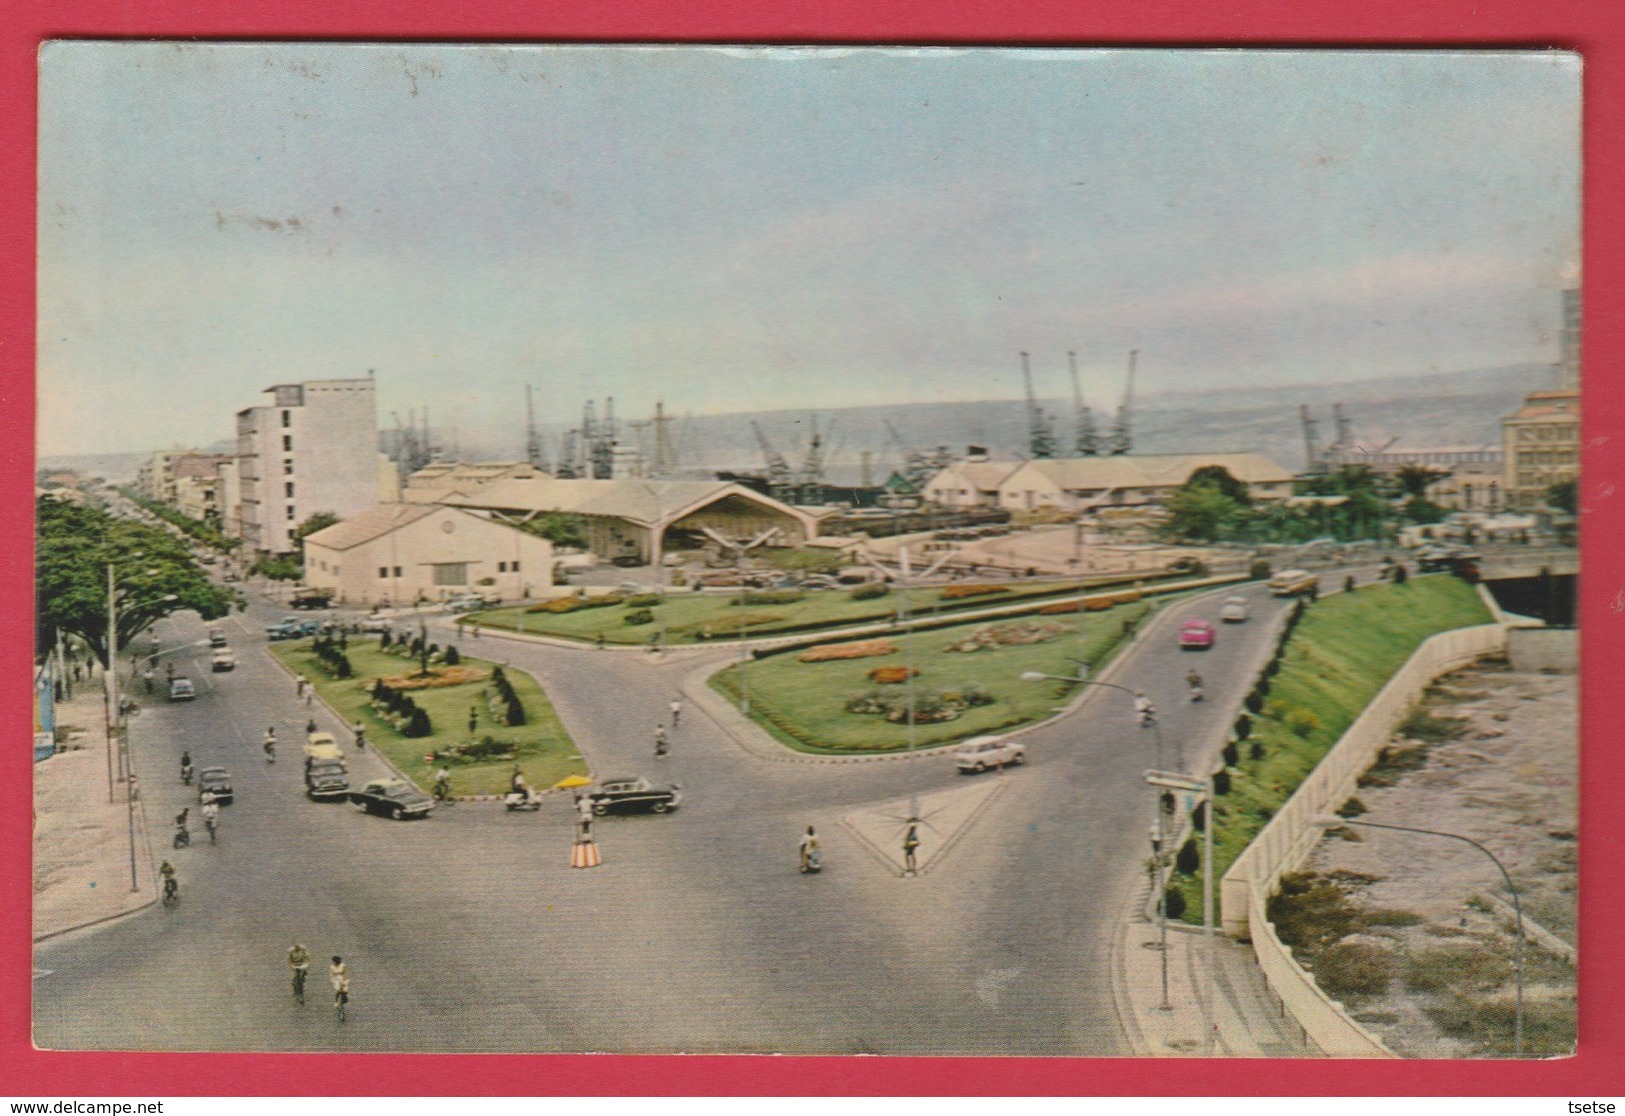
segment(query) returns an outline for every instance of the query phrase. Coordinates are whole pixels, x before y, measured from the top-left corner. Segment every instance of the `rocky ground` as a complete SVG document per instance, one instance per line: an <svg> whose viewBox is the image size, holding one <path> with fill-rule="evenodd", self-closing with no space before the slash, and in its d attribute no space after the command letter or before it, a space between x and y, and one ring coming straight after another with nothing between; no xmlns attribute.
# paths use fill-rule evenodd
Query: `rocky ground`
<svg viewBox="0 0 1625 1116"><path fill-rule="evenodd" d="M1504 663L1487 663L1440 679L1341 812L1350 819L1447 831L1477 840L1502 861L1520 893L1529 941L1525 953L1525 1050L1549 1057L1572 1049L1575 1021L1576 846L1578 733L1576 676L1514 672ZM1300 884L1314 900L1301 909L1300 952L1324 987L1399 1054L1415 1058L1510 1055L1515 1011L1514 919L1499 872L1485 853L1462 841L1351 825L1333 832L1307 865Z"/></svg>

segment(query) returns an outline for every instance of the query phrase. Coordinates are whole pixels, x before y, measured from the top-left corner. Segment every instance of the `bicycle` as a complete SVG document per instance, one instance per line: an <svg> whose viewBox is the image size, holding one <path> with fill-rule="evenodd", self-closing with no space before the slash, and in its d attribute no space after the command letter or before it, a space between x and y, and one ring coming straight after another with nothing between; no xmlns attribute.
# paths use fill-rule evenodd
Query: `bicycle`
<svg viewBox="0 0 1625 1116"><path fill-rule="evenodd" d="M305 986L308 973L308 966L294 966L293 971L293 993L297 1003L302 1006L305 1004Z"/></svg>
<svg viewBox="0 0 1625 1116"><path fill-rule="evenodd" d="M205 823L211 844L217 844L217 825L213 818L205 819Z"/></svg>
<svg viewBox="0 0 1625 1116"><path fill-rule="evenodd" d="M184 826L178 827L173 839L173 847L177 849L188 847L190 843L190 834L188 829Z"/></svg>
<svg viewBox="0 0 1625 1116"><path fill-rule="evenodd" d="M348 994L347 981L345 986L335 990L334 1007L337 1020L341 1023L346 1022Z"/></svg>
<svg viewBox="0 0 1625 1116"><path fill-rule="evenodd" d="M179 893L178 884L173 877L166 877L164 881L162 903L165 908L173 908L179 903Z"/></svg>

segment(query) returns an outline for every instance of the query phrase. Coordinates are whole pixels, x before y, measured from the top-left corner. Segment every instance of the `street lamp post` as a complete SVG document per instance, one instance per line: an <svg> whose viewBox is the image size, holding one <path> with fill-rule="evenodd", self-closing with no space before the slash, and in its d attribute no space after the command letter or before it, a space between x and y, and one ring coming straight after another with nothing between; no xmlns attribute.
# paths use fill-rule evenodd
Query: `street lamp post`
<svg viewBox="0 0 1625 1116"><path fill-rule="evenodd" d="M1091 679L1081 676L1087 665L1080 662L1080 676L1063 676L1034 671L1027 671L1020 674L1021 680L1031 682L1051 680L1081 685L1102 687L1120 692L1136 700L1141 696L1139 692L1115 683ZM1164 743L1160 728L1153 711L1142 723L1153 730L1155 745L1156 766L1161 769L1164 750ZM1177 759L1179 766L1183 767L1182 746Z"/></svg>
<svg viewBox="0 0 1625 1116"><path fill-rule="evenodd" d="M1524 1028L1524 964L1526 941L1519 893L1504 865L1490 850L1478 841L1460 834L1430 829L1355 819L1349 819L1334 815L1317 815L1311 819L1311 824L1324 830L1328 830L1352 825L1439 837L1460 841L1472 846L1485 855L1497 868L1512 899L1515 916L1517 947L1514 961L1516 997L1514 1028L1515 1056L1521 1057L1524 1052L1523 1034Z"/></svg>
<svg viewBox="0 0 1625 1116"><path fill-rule="evenodd" d="M1158 949L1160 954L1161 994L1160 1010L1168 1011L1172 1009L1169 994L1167 945L1167 921L1166 898L1167 888L1164 882L1162 847L1164 838L1159 811L1150 828L1150 840L1153 854L1152 863L1153 886L1157 889L1157 902L1159 925Z"/></svg>

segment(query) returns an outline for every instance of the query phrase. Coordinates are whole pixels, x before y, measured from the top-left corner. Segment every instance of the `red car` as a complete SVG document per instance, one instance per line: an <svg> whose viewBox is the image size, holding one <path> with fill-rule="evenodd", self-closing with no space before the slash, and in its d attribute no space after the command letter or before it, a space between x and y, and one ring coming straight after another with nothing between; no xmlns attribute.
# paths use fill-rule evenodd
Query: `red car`
<svg viewBox="0 0 1625 1116"><path fill-rule="evenodd" d="M1179 643L1182 649L1210 649L1216 641L1217 630L1211 622L1201 619L1194 619L1183 622L1179 632Z"/></svg>

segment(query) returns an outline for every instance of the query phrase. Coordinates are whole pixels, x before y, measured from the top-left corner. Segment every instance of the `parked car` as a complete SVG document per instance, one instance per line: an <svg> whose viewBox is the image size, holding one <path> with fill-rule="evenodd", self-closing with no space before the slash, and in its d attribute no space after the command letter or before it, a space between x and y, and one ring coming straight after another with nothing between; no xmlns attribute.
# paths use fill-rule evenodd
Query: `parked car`
<svg viewBox="0 0 1625 1116"><path fill-rule="evenodd" d="M234 794L230 776L225 768L217 766L209 766L201 769L198 775L198 789L200 802L206 793L213 793L215 803L223 805L233 802Z"/></svg>
<svg viewBox="0 0 1625 1116"><path fill-rule="evenodd" d="M347 768L342 761L331 759L324 759L312 763L307 767L304 777L307 793L312 799L343 797L348 797L349 788Z"/></svg>
<svg viewBox="0 0 1625 1116"><path fill-rule="evenodd" d="M323 732L308 733L304 748L304 754L313 761L342 761L344 753L331 734Z"/></svg>
<svg viewBox="0 0 1625 1116"><path fill-rule="evenodd" d="M370 780L360 791L349 791L349 801L359 811L386 815L398 821L409 817L426 817L436 805L432 797L403 780L397 779Z"/></svg>
<svg viewBox="0 0 1625 1116"><path fill-rule="evenodd" d="M211 654L211 671L216 672L224 672L234 670L236 663L236 659L234 651L228 647L216 647Z"/></svg>
<svg viewBox="0 0 1625 1116"><path fill-rule="evenodd" d="M840 583L836 578L829 575L816 574L805 577L798 583L797 587L803 589L831 589L838 588Z"/></svg>
<svg viewBox="0 0 1625 1116"><path fill-rule="evenodd" d="M625 568L634 568L642 566L646 564L643 558L637 555L621 555L612 558L612 564L618 567Z"/></svg>
<svg viewBox="0 0 1625 1116"><path fill-rule="evenodd" d="M211 627L208 631L208 635L209 645L213 648L222 648L228 646L228 640L224 630L218 627Z"/></svg>
<svg viewBox="0 0 1625 1116"><path fill-rule="evenodd" d="M1228 623L1238 623L1247 621L1250 616L1250 605L1247 598L1240 596L1229 596L1222 602L1220 615L1222 621Z"/></svg>
<svg viewBox="0 0 1625 1116"><path fill-rule="evenodd" d="M1020 765L1025 760L1025 747L1003 736L982 736L971 738L955 750L955 765L961 773L980 773L990 768Z"/></svg>
<svg viewBox="0 0 1625 1116"><path fill-rule="evenodd" d="M1319 578L1315 575L1302 569L1292 569L1273 574L1268 583L1270 593L1275 596L1285 597L1302 595L1318 589Z"/></svg>
<svg viewBox="0 0 1625 1116"><path fill-rule="evenodd" d="M476 611L489 607L489 603L482 595L469 593L454 596L447 599L445 605L448 611L454 613L462 613Z"/></svg>
<svg viewBox="0 0 1625 1116"><path fill-rule="evenodd" d="M1212 647L1216 641L1217 631L1212 623L1203 619L1191 619L1182 623L1179 632L1179 644L1182 649L1207 649Z"/></svg>
<svg viewBox="0 0 1625 1116"><path fill-rule="evenodd" d="M360 631L376 633L393 630L394 620L389 617L374 615L370 615L355 622Z"/></svg>
<svg viewBox="0 0 1625 1116"><path fill-rule="evenodd" d="M196 696L196 691L194 685L190 679L185 677L177 677L170 682L169 697L170 701L186 701L193 700Z"/></svg>
<svg viewBox="0 0 1625 1116"><path fill-rule="evenodd" d="M694 583L696 587L737 587L750 582L736 570L730 569L722 569L703 572L696 578Z"/></svg>
<svg viewBox="0 0 1625 1116"><path fill-rule="evenodd" d="M678 807L682 799L678 784L655 785L642 776L609 778L601 780L596 788L586 792L586 798L590 801L594 814L643 812L648 811L663 813Z"/></svg>
<svg viewBox="0 0 1625 1116"><path fill-rule="evenodd" d="M266 627L266 634L271 640L294 639L315 634L320 631L323 622L319 620L294 617L285 617L276 623Z"/></svg>
<svg viewBox="0 0 1625 1116"><path fill-rule="evenodd" d="M289 602L291 608L307 610L328 608L334 595L329 591L308 589L296 592Z"/></svg>

